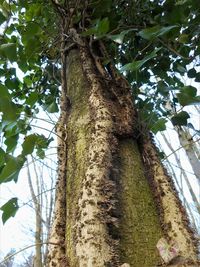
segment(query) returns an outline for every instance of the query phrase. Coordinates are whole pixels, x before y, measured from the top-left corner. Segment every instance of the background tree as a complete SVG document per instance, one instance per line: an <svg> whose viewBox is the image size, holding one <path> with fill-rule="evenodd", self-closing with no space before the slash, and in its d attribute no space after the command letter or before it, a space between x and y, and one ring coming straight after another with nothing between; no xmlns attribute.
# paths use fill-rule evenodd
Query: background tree
<svg viewBox="0 0 200 267"><path fill-rule="evenodd" d="M1 267L13 267L14 265L14 257L10 258L9 259L4 261L4 263L0 264ZM15 253L15 250L13 249L11 249L9 253L5 256L5 258L8 257L14 253Z"/></svg>
<svg viewBox="0 0 200 267"><path fill-rule="evenodd" d="M54 198L54 193L53 189L55 184L55 178L53 174L52 169L49 177L45 171L46 171L45 166L40 164L36 164L32 156L32 165L33 170L31 171L28 161L27 168L27 172L28 182L34 207L35 215L35 249L34 262L34 266L41 267L39 266L44 266L47 259L48 249L47 243L48 243L50 232L50 228L52 221L52 217ZM34 190L33 181L36 185ZM47 186L51 188L47 190ZM49 181L46 179L49 178L49 180Z"/></svg>
<svg viewBox="0 0 200 267"><path fill-rule="evenodd" d="M28 256L26 260L25 258L25 261L19 266L24 267L33 267L34 265L33 266L34 262L34 257L32 254Z"/></svg>
<svg viewBox="0 0 200 267"><path fill-rule="evenodd" d="M41 105L49 113L58 111L59 86L61 81L60 118L56 126L58 139L58 155L59 161L55 219L52 228L51 243L48 266L154 266L159 264L161 259L167 264L174 260L174 265L198 266L194 237L189 228L186 216L170 178L161 164L159 156L148 132L150 130L154 133L165 129L166 118L172 114L163 108L168 100L175 106L176 114L170 118L173 124L177 126L187 125L190 115L183 107L199 102L196 88L184 85L181 78L191 64L198 66L198 53L199 13L197 1L83 1L44 1L19 1L13 2L1 1L1 21L4 25L0 49L3 58L1 72L3 77L1 87L0 111L3 113L1 126L6 149L1 148L1 182L17 181L19 172L27 157L35 149L38 157L44 158L44 151L52 140L47 136L31 133L29 120L37 114ZM18 210L17 198L14 198L2 206L4 222ZM14 61L25 74L23 81L19 80L13 67ZM22 134L26 136L18 156L13 153ZM193 67L188 75L199 82L199 73ZM119 67L126 79L121 75L115 66ZM57 75L61 67L61 78ZM157 245L160 255L156 250Z"/></svg>

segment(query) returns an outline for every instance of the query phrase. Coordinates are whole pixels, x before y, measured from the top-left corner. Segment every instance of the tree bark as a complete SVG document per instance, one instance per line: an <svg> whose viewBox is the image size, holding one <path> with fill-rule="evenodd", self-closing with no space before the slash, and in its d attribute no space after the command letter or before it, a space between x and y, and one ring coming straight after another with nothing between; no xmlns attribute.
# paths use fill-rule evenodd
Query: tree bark
<svg viewBox="0 0 200 267"><path fill-rule="evenodd" d="M173 154L174 154L175 159L177 163L178 167L180 167L181 171L182 174L189 190L190 194L196 208L200 215L200 205L199 200L198 200L192 187L189 179L185 171L182 167L181 161L180 160L174 150L172 146L164 134L161 134L164 140ZM195 173L194 175L196 176ZM180 142L181 144L181 141Z"/></svg>
<svg viewBox="0 0 200 267"><path fill-rule="evenodd" d="M155 144L154 144L150 135L146 135L142 141L142 152L144 163L146 170L155 198L159 212L159 215L164 235L167 236L168 240L173 240L178 244L179 250L179 256L193 261L197 261L197 248L192 230L191 230L185 209L183 207L178 197L178 194L176 190L173 182L171 178L167 173L160 161Z"/></svg>
<svg viewBox="0 0 200 267"><path fill-rule="evenodd" d="M192 260L196 260L192 238L192 234L188 234L182 221L182 213L178 207L176 211L179 215L173 224L175 212L164 219L161 223L155 201L144 165L149 157L155 159L154 152L155 148L148 149L148 143L144 145L142 153L139 149L137 138L137 123L131 94L123 78L105 70L103 66L98 67L86 43L82 43L79 49L70 50L67 57L66 81L67 87L67 94L70 99L70 111L65 122L66 126L64 130L67 142L62 146L67 148L67 153L64 152L61 156L57 194L56 214L52 231L54 238L49 240L58 244L51 245L48 266L91 267L117 267L122 266L141 267L152 267L161 264L161 259L155 245L164 234L171 238L171 232L163 231L172 220L172 230L175 224L180 225L177 221L181 218L180 227L184 230L174 229L180 232L181 239L177 238L178 242L187 239L189 252L186 252L186 242L180 255ZM163 183L170 178L162 175ZM66 107L61 106L62 112L66 113ZM156 162L152 162L154 167L158 162L157 157ZM160 193L158 186L154 189ZM160 204L165 205L165 199ZM181 234L183 233L187 235L184 238ZM170 192L171 183L168 188ZM178 196L174 195L174 200Z"/></svg>
<svg viewBox="0 0 200 267"><path fill-rule="evenodd" d="M42 238L43 234L42 227L42 219L41 202L39 198L40 197L37 198L35 193L34 190L31 178L30 170L28 164L27 167L27 171L28 181L32 199L34 204L35 214L35 250L34 263L34 267L42 267L43 260L42 259ZM39 197L40 193L39 182L37 173L34 165L35 177L36 175L37 192L37 194Z"/></svg>
<svg viewBox="0 0 200 267"><path fill-rule="evenodd" d="M180 126L175 128L177 132L179 139L179 141L181 145L185 151L186 154L190 163L195 176L196 176L197 179L199 184L200 184L200 167L199 152L197 148L196 149L196 144L192 136L189 131Z"/></svg>

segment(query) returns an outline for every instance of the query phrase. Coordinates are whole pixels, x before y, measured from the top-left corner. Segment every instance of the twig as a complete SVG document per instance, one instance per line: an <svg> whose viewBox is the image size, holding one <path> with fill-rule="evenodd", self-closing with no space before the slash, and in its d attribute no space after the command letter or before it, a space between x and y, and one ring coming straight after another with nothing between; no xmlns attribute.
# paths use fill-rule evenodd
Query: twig
<svg viewBox="0 0 200 267"><path fill-rule="evenodd" d="M166 159L168 158L179 150L189 145L187 144L183 145L185 146L181 146L179 147L171 153L166 156L162 159L162 162ZM196 140L192 140L194 141L190 143L195 143L199 141L200 141L200 138Z"/></svg>
<svg viewBox="0 0 200 267"><path fill-rule="evenodd" d="M149 43L148 44L148 45L144 47L141 51L138 52L133 61L135 61L137 57L141 54L150 46L151 46L152 42L151 42Z"/></svg>
<svg viewBox="0 0 200 267"><path fill-rule="evenodd" d="M25 250L38 245L48 245L48 244L60 246L63 244L51 242L43 242L41 243L37 243L27 246L22 249L21 249L18 251L4 258L4 260L0 262L0 264L2 264L6 262L8 260L20 253Z"/></svg>
<svg viewBox="0 0 200 267"><path fill-rule="evenodd" d="M48 192L52 191L56 189L54 186L53 188L51 188L41 192L41 193L36 195L36 197L38 197ZM29 205L29 203L33 202L33 199L28 200L27 202L20 204L22 205L18 208L21 208L27 205Z"/></svg>
<svg viewBox="0 0 200 267"><path fill-rule="evenodd" d="M187 60L191 60L191 58L189 57L185 57L183 56L177 51L173 48L167 44L165 44L159 37L158 39L163 46L164 46L172 52L178 56L182 58Z"/></svg>

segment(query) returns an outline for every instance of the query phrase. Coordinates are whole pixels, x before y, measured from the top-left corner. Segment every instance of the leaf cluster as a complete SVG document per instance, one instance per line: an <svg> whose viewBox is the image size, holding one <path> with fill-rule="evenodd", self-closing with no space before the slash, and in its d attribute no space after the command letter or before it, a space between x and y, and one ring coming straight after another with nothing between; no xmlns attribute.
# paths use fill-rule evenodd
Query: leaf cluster
<svg viewBox="0 0 200 267"><path fill-rule="evenodd" d="M48 112L53 113L59 110L58 104L60 80L60 47L62 38L60 28L64 17L67 21L66 28L70 25L76 28L82 37L95 41L102 40L108 52L103 60L105 67L111 62L120 69L121 73L126 77L131 86L133 98L137 107L140 120L154 133L165 130L166 122L170 119L174 125L187 125L190 116L183 108L188 105L200 104L200 100L197 89L193 86L185 86L183 78L188 77L197 83L200 82L199 61L200 48L199 44L200 22L200 9L198 0L165 0L153 1L145 0L137 1L133 0L69 1L58 1L36 0L26 0L10 1L0 0L0 23L3 30L0 39L0 114L1 118L0 127L3 140L3 147L0 151L0 182L17 181L18 174L25 161L27 155L37 151L38 156L44 157L44 151L50 142L48 138L31 132L30 120L38 113L41 107ZM21 152L17 157L13 155L20 137L23 137ZM171 109L165 109L169 102ZM11 205L14 213L16 205ZM22 72L19 78L19 70Z"/></svg>
<svg viewBox="0 0 200 267"><path fill-rule="evenodd" d="M50 2L38 0L34 1L21 0L17 1L9 1L0 0L0 23L1 27L0 46L0 132L2 143L0 151L0 183L3 183L12 181L17 182L19 173L25 162L28 155L35 151L38 157L43 159L45 156L45 151L52 139L41 134L32 133L31 121L38 113L42 109L46 112L54 113L59 111L58 103L60 80L60 70L59 59L57 55L60 44L57 40L58 32L58 18ZM7 219L15 214L18 208L17 199L13 198L0 208L3 212L2 217L4 224Z"/></svg>

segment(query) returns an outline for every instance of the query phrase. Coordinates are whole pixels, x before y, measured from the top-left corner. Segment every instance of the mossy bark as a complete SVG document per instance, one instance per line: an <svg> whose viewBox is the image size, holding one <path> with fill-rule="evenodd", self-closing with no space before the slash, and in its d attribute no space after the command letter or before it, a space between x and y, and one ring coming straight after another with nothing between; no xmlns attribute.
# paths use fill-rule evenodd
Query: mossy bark
<svg viewBox="0 0 200 267"><path fill-rule="evenodd" d="M114 184L112 200L114 204L114 208L104 200L96 208L107 210L107 214L108 218L100 219L99 226L103 221L107 235L107 239L104 244L111 242L116 250L110 253L117 253L117 265L110 261L100 264L88 263L82 266L92 266L96 267L105 266L120 266L120 264L127 263L131 266L138 267L144 266L149 267L154 266L160 262L156 247L156 243L162 235L158 217L151 192L147 181L145 175L137 144L134 138L127 137L118 139L118 144L111 163L112 165L109 178ZM67 200L66 239L66 251L69 267L75 267L80 266L80 259L77 255L76 245L78 233L76 227L77 221L82 220L79 213L81 208L79 200L82 194L84 180L88 166L88 157L89 145L92 139L92 135L94 131L94 123L88 103L90 91L90 85L84 75L81 64L78 51L72 51L68 60L67 85L68 83L68 95L71 100L71 112L68 121L67 128L68 148L67 171ZM89 211L93 201L83 203L84 208ZM116 223L110 222L110 217L115 218ZM79 230L82 240L84 240L83 233ZM93 236L93 243L99 237ZM107 190L103 185L99 190ZM92 192L92 183L88 188ZM88 222L84 220L82 227ZM113 144L108 144L111 148Z"/></svg>
<svg viewBox="0 0 200 267"><path fill-rule="evenodd" d="M148 179L151 185L152 191L154 193L155 201L157 205L159 211L159 215L164 235L169 242L175 242L178 247L178 256L186 261L191 261L194 266L199 266L197 253L197 241L194 237L194 233L191 228L185 209L183 207L173 182L171 178L164 167L161 163L156 146L155 145L152 138L148 133L142 139L142 145L140 146ZM191 266L186 264L182 266Z"/></svg>
<svg viewBox="0 0 200 267"><path fill-rule="evenodd" d="M72 51L68 60L68 69L67 78L68 90L68 94L71 100L71 106L72 106L67 128L68 142L67 172L67 190L66 194L67 198L67 207L66 230L66 237L67 257L69 262L69 266L78 266L77 258L75 251L76 240L74 233L74 229L75 223L77 216L77 208L79 196L81 193L83 179L85 175L87 163L87 156L88 148L90 140L91 124L89 114L88 98L89 96L89 86L83 74L79 56L77 51Z"/></svg>
<svg viewBox="0 0 200 267"><path fill-rule="evenodd" d="M65 231L64 241L65 253L65 259L58 261L56 266L83 267L154 267L161 264L161 259L156 247L157 242L165 233L162 224L168 223L168 217L166 222L161 220L158 207L155 200L147 171L153 175L153 170L146 162L148 156L153 158L153 154L142 151L141 145L135 137L134 115L130 92L122 87L122 83L117 85L117 80L107 82L99 78L100 74L94 66L86 45L79 49L73 49L68 54L66 74L67 84L67 94L70 100L70 111L67 121L67 126L65 130L67 154L63 154L65 164L65 181L60 184L58 195L62 190L62 199L65 194L65 202L62 207L67 210L63 218L64 213L58 215L59 226L63 228L61 232ZM155 148L150 148L155 152ZM55 266L50 264L47 266Z"/></svg>
<svg viewBox="0 0 200 267"><path fill-rule="evenodd" d="M138 267L145 266L156 266L158 263L158 254L156 250L156 244L162 235L162 233L158 217L150 188L147 180L145 176L144 166L143 166L137 144L134 140L128 139L120 142L119 150L120 160L120 171L119 184L120 191L118 192L118 196L120 205L121 215L119 231L120 233L120 249L123 263L124 262L130 263L130 266Z"/></svg>

